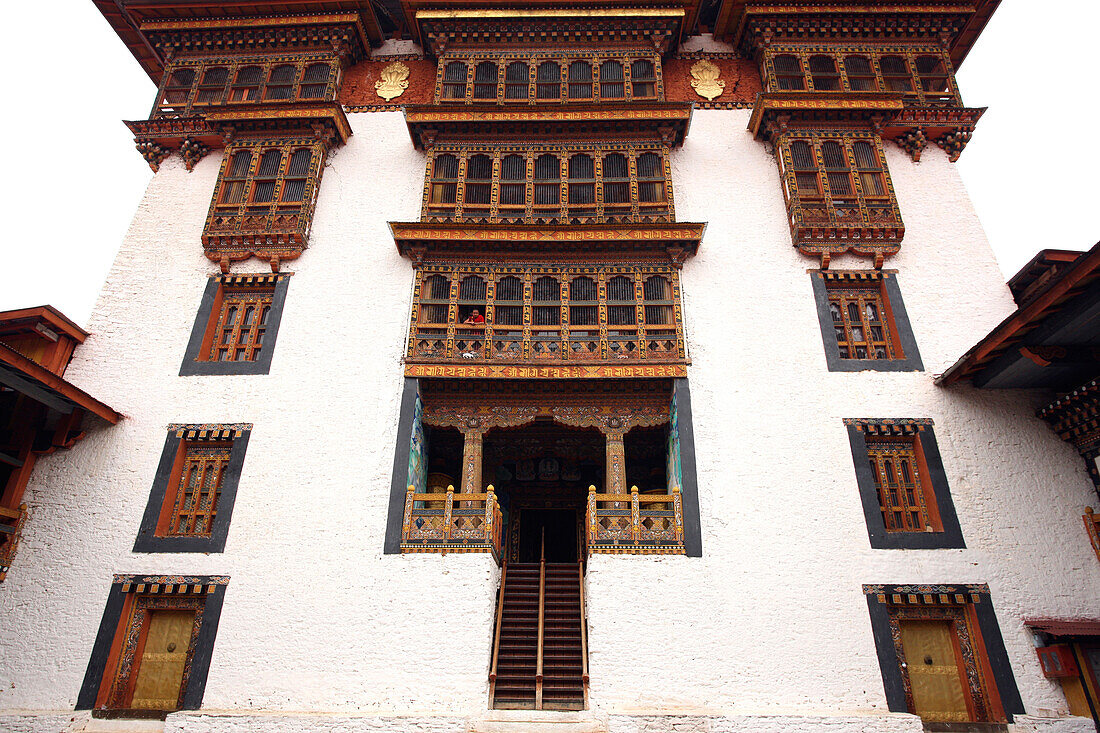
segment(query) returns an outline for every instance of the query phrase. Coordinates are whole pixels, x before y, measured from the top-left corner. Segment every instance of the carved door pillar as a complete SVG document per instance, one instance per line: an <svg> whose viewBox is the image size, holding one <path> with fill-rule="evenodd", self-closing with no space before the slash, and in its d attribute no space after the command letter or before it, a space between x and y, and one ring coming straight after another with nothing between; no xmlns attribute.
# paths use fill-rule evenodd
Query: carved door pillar
<svg viewBox="0 0 1100 733"><path fill-rule="evenodd" d="M483 431L476 429L467 429L463 431L464 441L462 477L460 493L479 493L483 490L482 481Z"/></svg>
<svg viewBox="0 0 1100 733"><path fill-rule="evenodd" d="M624 441L625 429L606 429L604 433L606 441L606 461L605 478L606 492L612 494L620 494L627 493L625 469L625 452Z"/></svg>

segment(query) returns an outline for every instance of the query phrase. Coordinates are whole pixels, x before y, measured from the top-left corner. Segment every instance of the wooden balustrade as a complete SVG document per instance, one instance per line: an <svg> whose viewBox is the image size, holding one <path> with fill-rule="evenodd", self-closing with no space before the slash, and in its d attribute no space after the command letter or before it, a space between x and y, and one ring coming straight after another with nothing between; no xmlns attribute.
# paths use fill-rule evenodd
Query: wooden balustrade
<svg viewBox="0 0 1100 733"><path fill-rule="evenodd" d="M637 486L632 487L629 494L597 494L595 486L589 486L586 520L587 545L589 554L684 554L682 498L679 487L674 487L671 494L640 494Z"/></svg>
<svg viewBox="0 0 1100 733"><path fill-rule="evenodd" d="M411 484L407 490L404 514L401 546L403 552L491 552L495 559L500 560L503 534L503 520L501 510L492 485L488 486L485 493L458 493L456 498L454 487L448 486L445 496L439 493L417 493Z"/></svg>

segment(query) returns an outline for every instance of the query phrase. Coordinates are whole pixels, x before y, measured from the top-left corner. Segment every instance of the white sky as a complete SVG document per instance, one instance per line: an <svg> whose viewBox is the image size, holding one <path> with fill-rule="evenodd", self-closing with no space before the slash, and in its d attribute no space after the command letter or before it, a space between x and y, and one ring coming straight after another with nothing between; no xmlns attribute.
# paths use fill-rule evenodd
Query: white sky
<svg viewBox="0 0 1100 733"><path fill-rule="evenodd" d="M2 19L9 30L0 53L7 74L8 102L0 124L8 147L3 206L8 229L0 273L0 310L50 303L83 325L151 175L121 120L147 118L156 89L89 0L63 0L44 23L38 3L5 3ZM958 165L1007 279L1042 248L1087 249L1100 239L1097 211L1100 205L1100 146L1095 137L1098 98L1096 29L1100 24L1100 5L1092 0L1004 0L957 76L967 105L990 107Z"/></svg>

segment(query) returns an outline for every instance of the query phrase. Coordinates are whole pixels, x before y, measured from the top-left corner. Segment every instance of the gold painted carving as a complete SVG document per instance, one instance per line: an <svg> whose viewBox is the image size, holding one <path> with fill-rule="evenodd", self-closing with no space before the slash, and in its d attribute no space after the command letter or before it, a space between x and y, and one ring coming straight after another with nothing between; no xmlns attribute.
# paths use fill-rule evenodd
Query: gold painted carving
<svg viewBox="0 0 1100 733"><path fill-rule="evenodd" d="M700 96L712 101L723 94L726 82L719 79L720 71L719 67L713 63L704 59L695 63L690 70L692 77L691 85Z"/></svg>
<svg viewBox="0 0 1100 733"><path fill-rule="evenodd" d="M408 86L409 67L400 62L395 62L386 66L381 73L381 80L375 82L376 94L388 102L402 95Z"/></svg>

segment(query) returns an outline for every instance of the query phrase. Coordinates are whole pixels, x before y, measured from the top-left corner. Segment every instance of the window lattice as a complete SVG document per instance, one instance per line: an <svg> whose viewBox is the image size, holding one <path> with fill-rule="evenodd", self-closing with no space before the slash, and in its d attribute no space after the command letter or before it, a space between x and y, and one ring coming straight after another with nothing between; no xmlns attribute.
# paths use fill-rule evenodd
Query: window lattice
<svg viewBox="0 0 1100 733"><path fill-rule="evenodd" d="M211 105L255 102L333 99L336 91L337 69L335 60L320 60L316 57L280 62L263 59L244 59L230 63L198 60L174 68L166 74L154 111L159 116L189 114L193 108Z"/></svg>
<svg viewBox="0 0 1100 733"><path fill-rule="evenodd" d="M206 536L210 535L225 472L228 466L231 448L230 444L213 444L200 442L186 445L183 458L183 464L177 480L176 491L166 536Z"/></svg>
<svg viewBox="0 0 1100 733"><path fill-rule="evenodd" d="M868 438L867 442L868 458L880 499L880 506L887 531L924 532L932 527L917 456L917 447L914 438L896 438L875 440Z"/></svg>
<svg viewBox="0 0 1100 733"><path fill-rule="evenodd" d="M264 344L264 339L273 298L273 289L248 288L244 289L225 289L209 353L209 360L226 362L239 361L256 361Z"/></svg>
<svg viewBox="0 0 1100 733"><path fill-rule="evenodd" d="M870 287L828 287L828 305L841 358L850 359L895 359L903 357L896 345L892 327L885 312L881 290L877 285Z"/></svg>
<svg viewBox="0 0 1100 733"><path fill-rule="evenodd" d="M437 101L480 103L500 101L504 103L529 102L610 101L633 99L654 99L658 97L658 65L651 58L631 58L631 54L624 54L615 58L547 59L451 59L442 61Z"/></svg>

